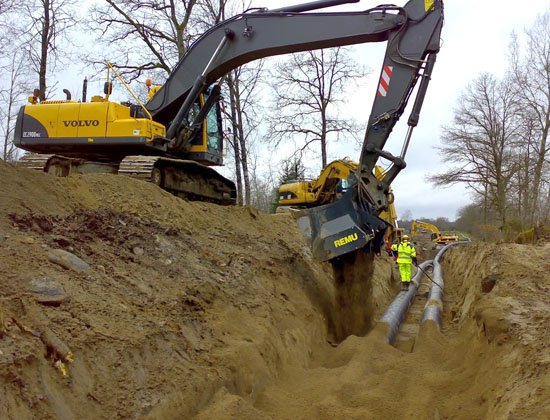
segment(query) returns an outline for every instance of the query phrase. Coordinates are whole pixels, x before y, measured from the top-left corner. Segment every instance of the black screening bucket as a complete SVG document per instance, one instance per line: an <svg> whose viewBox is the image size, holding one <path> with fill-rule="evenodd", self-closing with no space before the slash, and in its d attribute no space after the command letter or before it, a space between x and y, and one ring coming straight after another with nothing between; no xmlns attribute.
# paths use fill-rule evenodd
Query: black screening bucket
<svg viewBox="0 0 550 420"><path fill-rule="evenodd" d="M374 215L367 209L362 209L355 198L357 193L355 188L348 190L337 202L297 212L294 215L301 230L310 244L314 257L321 261L327 261L360 249L367 248L367 251L379 253L384 240L384 234L388 226L388 223Z"/></svg>

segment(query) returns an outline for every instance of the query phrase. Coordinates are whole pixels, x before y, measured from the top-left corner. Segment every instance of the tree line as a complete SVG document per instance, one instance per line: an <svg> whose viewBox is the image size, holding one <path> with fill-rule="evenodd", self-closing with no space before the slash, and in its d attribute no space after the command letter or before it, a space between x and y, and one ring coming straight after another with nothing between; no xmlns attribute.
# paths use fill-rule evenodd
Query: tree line
<svg viewBox="0 0 550 420"><path fill-rule="evenodd" d="M550 146L548 137L550 128L550 10L538 17L534 23L522 36L512 33L508 57L508 66L503 77L498 77L489 73L482 73L466 87L454 111L454 120L442 130L443 145L439 150L445 161L450 164L449 169L443 173L434 175L429 179L437 185L464 184L474 193L474 203L460 210L460 218L474 229L476 224L484 231L491 231L495 228L502 233L520 230L524 227L550 223Z"/></svg>

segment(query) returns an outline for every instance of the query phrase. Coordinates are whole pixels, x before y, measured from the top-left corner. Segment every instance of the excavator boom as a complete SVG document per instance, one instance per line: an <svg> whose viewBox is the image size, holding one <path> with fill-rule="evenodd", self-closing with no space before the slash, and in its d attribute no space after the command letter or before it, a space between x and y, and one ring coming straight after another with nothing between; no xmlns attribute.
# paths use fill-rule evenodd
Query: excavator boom
<svg viewBox="0 0 550 420"><path fill-rule="evenodd" d="M374 104L369 118L357 173L358 183L337 202L314 208L298 216L298 224L309 239L315 256L321 260L329 260L368 246L377 252L383 244L383 238L388 224L378 216L389 208L388 197L390 183L405 166L405 156L413 129L416 125L440 44L440 34L443 23L443 0L411 0L402 7L385 5L359 12L303 13L342 2L329 0L270 11L266 10L238 15L215 26L202 35L182 58L165 84L146 105L155 120L168 125L167 137L177 139L169 145L175 149L186 147L186 138L177 133L193 131L189 112L198 95L207 87L235 68L253 60L273 55L363 43L387 41L387 46ZM409 128L399 157L382 150L395 124L402 114L419 79L419 86L411 115L408 122ZM382 179L377 179L374 173L375 164L381 156L393 163Z"/></svg>
<svg viewBox="0 0 550 420"><path fill-rule="evenodd" d="M382 246L387 223L377 216L387 210L389 186L398 173L405 167L404 159L413 129L416 125L440 44L440 34L443 23L443 0L411 0L402 7L386 5L359 12L303 13L343 2L328 0L269 11L265 10L238 15L215 26L202 35L182 58L165 84L146 105L155 120L168 125L167 137L176 139L170 146L175 149L186 147L186 138L177 133L193 131L193 123L189 122L189 112L198 95L207 87L235 68L253 60L274 55L370 42L387 41L387 48L375 99L369 119L357 174L358 182L356 187L348 191L339 202L314 208L299 216L298 223L311 242L314 255L321 260L328 260L367 246L377 250ZM411 115L408 122L409 128L399 157L382 150L395 124L402 114L419 79L419 86ZM393 163L382 180L376 178L373 170L380 156Z"/></svg>
<svg viewBox="0 0 550 420"><path fill-rule="evenodd" d="M404 25L404 18L399 15L386 13L378 8L362 12L316 13L293 13L277 11L273 12L249 13L238 15L215 26L201 36L181 59L164 85L146 105L155 120L168 125L183 105L186 98L197 83L202 87L210 85L233 69L251 61L265 57L296 52L371 42L387 41L391 31Z"/></svg>

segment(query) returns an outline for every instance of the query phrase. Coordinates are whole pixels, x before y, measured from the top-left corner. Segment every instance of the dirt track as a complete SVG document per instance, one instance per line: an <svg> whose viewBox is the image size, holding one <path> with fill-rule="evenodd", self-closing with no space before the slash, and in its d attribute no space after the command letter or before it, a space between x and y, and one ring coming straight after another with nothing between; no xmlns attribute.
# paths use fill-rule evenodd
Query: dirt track
<svg viewBox="0 0 550 420"><path fill-rule="evenodd" d="M181 201L149 184L127 178L104 175L61 179L0 163L0 418L216 418L386 418L467 419L550 418L549 347L550 245L476 245L449 252L444 265L447 288L443 335L431 327L422 330L411 354L385 344L374 324L399 287L391 260L359 254L334 277L331 268L313 261L294 223L286 215L264 215L252 210ZM90 266L79 273L51 261L54 248L71 252Z"/></svg>

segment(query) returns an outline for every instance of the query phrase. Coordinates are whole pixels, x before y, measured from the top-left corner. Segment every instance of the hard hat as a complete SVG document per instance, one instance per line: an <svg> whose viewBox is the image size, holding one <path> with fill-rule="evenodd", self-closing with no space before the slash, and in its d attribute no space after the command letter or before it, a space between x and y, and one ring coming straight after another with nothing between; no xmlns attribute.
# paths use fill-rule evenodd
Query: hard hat
<svg viewBox="0 0 550 420"><path fill-rule="evenodd" d="M405 234L405 235L402 236L403 241L404 240L408 240L409 238L409 236Z"/></svg>

